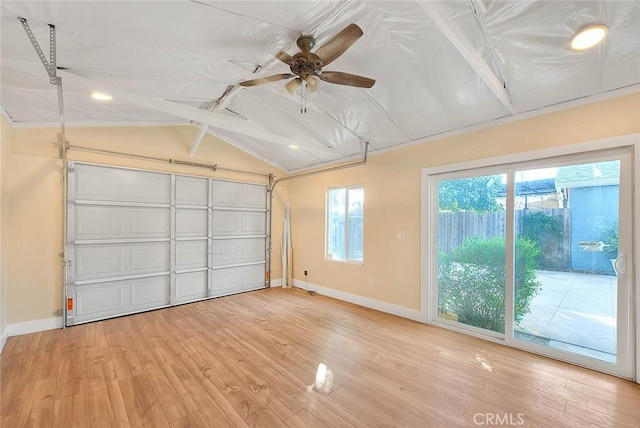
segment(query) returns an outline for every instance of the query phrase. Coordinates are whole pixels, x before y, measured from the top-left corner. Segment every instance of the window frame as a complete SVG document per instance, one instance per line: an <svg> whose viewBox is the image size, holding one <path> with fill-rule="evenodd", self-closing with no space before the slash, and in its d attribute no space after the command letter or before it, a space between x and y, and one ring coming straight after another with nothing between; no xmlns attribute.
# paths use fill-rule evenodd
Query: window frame
<svg viewBox="0 0 640 428"><path fill-rule="evenodd" d="M325 239L324 260L329 261L351 264L364 265L364 184L355 184L353 185L328 187L326 190L325 199ZM337 190L345 190L345 209L343 213L345 227L344 238L345 259L337 259L329 256L330 223L331 219L329 210L331 206L330 196L332 191L336 191ZM363 249L362 254L362 260L348 259L349 249L349 223L348 219L349 209L349 190L358 189L362 190L363 195L362 218L363 229L362 244Z"/></svg>

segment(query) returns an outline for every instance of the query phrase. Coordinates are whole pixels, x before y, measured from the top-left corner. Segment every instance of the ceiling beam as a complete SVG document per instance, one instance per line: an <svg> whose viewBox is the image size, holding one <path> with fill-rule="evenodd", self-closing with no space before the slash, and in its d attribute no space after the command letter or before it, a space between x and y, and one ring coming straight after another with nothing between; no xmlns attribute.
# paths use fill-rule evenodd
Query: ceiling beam
<svg viewBox="0 0 640 428"><path fill-rule="evenodd" d="M190 150L190 156L194 156L202 140L208 129L208 125L200 125L200 129L194 140L191 145Z"/></svg>
<svg viewBox="0 0 640 428"><path fill-rule="evenodd" d="M228 104L227 97L231 95L238 90L239 86L235 85L229 85L221 96L217 100L209 102L204 103L200 108L203 109L214 112L219 110ZM190 146L190 156L194 156L204 136L208 130L208 125L204 124L197 124L200 130Z"/></svg>
<svg viewBox="0 0 640 428"><path fill-rule="evenodd" d="M98 89L108 93L116 100L145 107L215 128L251 137L272 143L288 146L292 145L304 147L304 141L272 134L263 128L246 120L170 101L143 96L130 91L118 88L77 74L71 69L60 69L60 73L67 77L67 83L76 81L88 87ZM335 154L334 150L326 149L327 153ZM210 129L212 133L216 132Z"/></svg>
<svg viewBox="0 0 640 428"><path fill-rule="evenodd" d="M222 95L215 101L211 102L209 107L205 108L209 111L217 111L225 107L229 104L231 98L239 91L240 87L239 85L229 85ZM190 150L190 156L195 155L202 139L208 130L208 126L201 123L196 125L202 128L192 143ZM253 74L263 70L269 69L278 61L274 56L264 66L258 65L253 72Z"/></svg>
<svg viewBox="0 0 640 428"><path fill-rule="evenodd" d="M416 0L418 4L425 12L434 23L443 33L471 66L487 85L492 92L513 116L517 113L503 84L496 76L462 30L440 4L436 1Z"/></svg>

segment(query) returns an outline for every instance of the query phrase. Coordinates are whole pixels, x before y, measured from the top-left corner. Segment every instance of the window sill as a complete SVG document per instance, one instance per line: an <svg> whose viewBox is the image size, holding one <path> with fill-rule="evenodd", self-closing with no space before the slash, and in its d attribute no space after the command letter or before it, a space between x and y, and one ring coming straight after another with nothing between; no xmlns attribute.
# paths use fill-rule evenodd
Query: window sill
<svg viewBox="0 0 640 428"><path fill-rule="evenodd" d="M344 260L329 258L325 257L325 261L341 263L346 264L355 265L359 265L364 266L364 262L362 261L348 260Z"/></svg>

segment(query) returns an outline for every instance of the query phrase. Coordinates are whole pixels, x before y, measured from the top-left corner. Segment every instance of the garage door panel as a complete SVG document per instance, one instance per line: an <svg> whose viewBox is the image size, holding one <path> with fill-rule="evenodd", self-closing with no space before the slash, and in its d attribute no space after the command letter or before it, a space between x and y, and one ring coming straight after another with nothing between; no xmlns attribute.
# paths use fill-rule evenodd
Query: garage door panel
<svg viewBox="0 0 640 428"><path fill-rule="evenodd" d="M265 264L254 265L230 268L216 269L212 271L212 295L220 295L249 290L258 288L265 285Z"/></svg>
<svg viewBox="0 0 640 428"><path fill-rule="evenodd" d="M212 202L214 207L247 208L258 209L262 209L266 208L266 186L220 181L213 181L212 187Z"/></svg>
<svg viewBox="0 0 640 428"><path fill-rule="evenodd" d="M137 237L145 238L166 237L170 236L170 210L163 208L131 208L131 227L130 232L132 236Z"/></svg>
<svg viewBox="0 0 640 428"><path fill-rule="evenodd" d="M176 176L175 183L176 188L175 203L179 205L207 206L208 202L208 186L209 180L205 178L201 178L180 176Z"/></svg>
<svg viewBox="0 0 640 428"><path fill-rule="evenodd" d="M107 317L122 315L143 310L159 308L169 304L170 281L169 275L154 277L80 285L75 287L75 310L71 313L74 323L79 323Z"/></svg>
<svg viewBox="0 0 640 428"><path fill-rule="evenodd" d="M266 187L262 186L244 186L242 193L242 206L245 207L266 208Z"/></svg>
<svg viewBox="0 0 640 428"><path fill-rule="evenodd" d="M260 213L243 213L242 220L242 233L259 234L265 233L266 229L265 218L264 214Z"/></svg>
<svg viewBox="0 0 640 428"><path fill-rule="evenodd" d="M97 200L126 201L126 179L122 171L106 168L86 166L82 166L77 168L76 175L76 186L75 199Z"/></svg>
<svg viewBox="0 0 640 428"><path fill-rule="evenodd" d="M120 282L95 284L76 287L76 320L104 316L113 313L122 312L125 307L125 296L128 283L121 280Z"/></svg>
<svg viewBox="0 0 640 428"><path fill-rule="evenodd" d="M241 220L238 216L233 213L229 212L217 212L213 211L213 222L212 233L214 236L218 236L231 235L238 234L241 229Z"/></svg>
<svg viewBox="0 0 640 428"><path fill-rule="evenodd" d="M165 271L170 269L170 242L155 242L153 243L139 243L131 245L131 269L132 273L143 273L157 271Z"/></svg>
<svg viewBox="0 0 640 428"><path fill-rule="evenodd" d="M261 261L265 261L265 240L262 238L254 238L250 239L235 239L213 240L212 258L214 267L244 263Z"/></svg>
<svg viewBox="0 0 640 428"><path fill-rule="evenodd" d="M153 242L151 243L125 243L76 245L74 249L75 263L70 266L74 274L73 278L77 281L84 280L149 273L161 271L168 271L170 267L170 242Z"/></svg>
<svg viewBox="0 0 640 428"><path fill-rule="evenodd" d="M176 209L176 237L206 237L208 234L208 211L201 209Z"/></svg>
<svg viewBox="0 0 640 428"><path fill-rule="evenodd" d="M74 205L74 217L73 240L115 239L150 238L168 238L170 234L170 210L166 208L142 207L130 207L99 205Z"/></svg>
<svg viewBox="0 0 640 428"><path fill-rule="evenodd" d="M163 306L170 303L170 279L168 275L148 278L138 279L130 281L130 308L135 311L143 309Z"/></svg>
<svg viewBox="0 0 640 428"><path fill-rule="evenodd" d="M265 255L266 251L264 239L256 239L252 240L242 240L242 249L241 253L242 261L258 261L265 260Z"/></svg>
<svg viewBox="0 0 640 428"><path fill-rule="evenodd" d="M208 255L207 248L208 244L206 240L201 240L197 241L176 241L175 266L176 270L188 269L206 267L208 263Z"/></svg>
<svg viewBox="0 0 640 428"><path fill-rule="evenodd" d="M254 235L262 235L266 233L265 213L257 212L231 211L213 211L213 236L231 236Z"/></svg>
<svg viewBox="0 0 640 428"><path fill-rule="evenodd" d="M103 245L89 245L85 246L75 246L75 258L76 262L71 267L75 267L74 272L74 277L77 280L92 279L108 276L113 276L113 272L126 272L125 262L126 252L127 249L120 245L105 246Z"/></svg>
<svg viewBox="0 0 640 428"><path fill-rule="evenodd" d="M170 174L147 172L91 165L75 164L75 191L72 195L72 200L81 200L142 203L153 203L168 204L170 200Z"/></svg>
<svg viewBox="0 0 640 428"><path fill-rule="evenodd" d="M106 244L78 245L74 247L75 263L71 267L74 273L73 278L77 281L106 278L111 277L143 274L157 272L167 271L171 268L170 259L170 242L150 242L148 243L128 243Z"/></svg>
<svg viewBox="0 0 640 428"><path fill-rule="evenodd" d="M75 227L74 234L76 239L98 239L102 237L111 237L116 238L125 236L127 225L124 209L120 207L90 206L75 206L75 210L74 214L75 220Z"/></svg>
<svg viewBox="0 0 640 428"><path fill-rule="evenodd" d="M175 303L183 303L205 298L208 294L208 271L198 271L200 272L195 272L176 274L175 283Z"/></svg>
<svg viewBox="0 0 640 428"><path fill-rule="evenodd" d="M230 293L239 289L241 278L241 273L238 268L231 268L227 269L214 270L212 274L212 295L216 296Z"/></svg>
<svg viewBox="0 0 640 428"><path fill-rule="evenodd" d="M244 288L251 288L258 287L265 284L265 264L260 264L258 265L248 266L240 268L242 272L242 278L241 283Z"/></svg>
<svg viewBox="0 0 640 428"><path fill-rule="evenodd" d="M130 201L149 203L170 203L171 199L170 179L170 175L166 174L146 173L138 171L131 171L131 188Z"/></svg>

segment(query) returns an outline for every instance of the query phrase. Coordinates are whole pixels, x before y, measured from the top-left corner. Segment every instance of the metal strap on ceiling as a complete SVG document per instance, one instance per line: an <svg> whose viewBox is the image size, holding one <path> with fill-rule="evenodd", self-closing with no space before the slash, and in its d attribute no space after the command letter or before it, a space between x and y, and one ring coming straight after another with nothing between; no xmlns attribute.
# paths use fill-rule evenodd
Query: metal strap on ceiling
<svg viewBox="0 0 640 428"><path fill-rule="evenodd" d="M55 26L50 24L49 23L50 47L50 60L48 61L29 25L26 19L21 17L18 17L30 41L50 78L50 83L54 85L59 84L56 75L56 54L55 50L56 46L55 31Z"/></svg>
<svg viewBox="0 0 640 428"><path fill-rule="evenodd" d="M55 25L48 23L49 31L49 61L46 57L30 27L26 19L18 16L18 19L22 25L31 43L46 71L49 77L51 84L57 86L57 91L59 112L62 141L60 149L60 156L64 157L67 143L65 134L64 111L64 107L62 87L62 79L57 74L56 45L56 34Z"/></svg>

